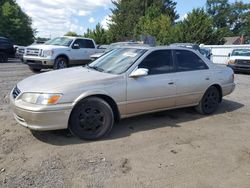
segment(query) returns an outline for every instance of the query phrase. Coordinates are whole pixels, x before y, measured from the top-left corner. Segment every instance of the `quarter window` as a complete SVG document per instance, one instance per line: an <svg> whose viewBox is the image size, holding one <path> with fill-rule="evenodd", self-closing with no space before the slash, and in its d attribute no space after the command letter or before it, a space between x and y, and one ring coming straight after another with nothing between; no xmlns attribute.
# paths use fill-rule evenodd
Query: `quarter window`
<svg viewBox="0 0 250 188"><path fill-rule="evenodd" d="M157 50L159 51L155 51L150 54L142 61L138 67L141 68L145 68L149 70L149 75L161 74L168 73L173 71L173 67L172 54L171 50Z"/></svg>
<svg viewBox="0 0 250 188"><path fill-rule="evenodd" d="M190 51L186 50L177 50L175 51L177 62L177 67L178 71L186 71L199 70L208 69L207 65L205 64L201 58L194 53Z"/></svg>

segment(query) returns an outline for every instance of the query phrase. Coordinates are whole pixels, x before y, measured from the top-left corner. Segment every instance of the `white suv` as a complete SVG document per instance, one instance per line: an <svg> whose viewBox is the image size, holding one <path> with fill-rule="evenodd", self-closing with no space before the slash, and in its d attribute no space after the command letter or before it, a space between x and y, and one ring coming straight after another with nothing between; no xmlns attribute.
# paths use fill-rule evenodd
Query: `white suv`
<svg viewBox="0 0 250 188"><path fill-rule="evenodd" d="M35 72L39 72L42 69L46 69L51 68L56 69L60 69L75 65L83 65L88 63L91 61L90 56L93 54L103 52L103 49L97 49L97 45L93 39L78 37L71 37L66 36L62 37L58 37L53 39L49 41L44 44L38 45L32 45L26 48L23 58L25 64L29 65L30 69Z"/></svg>

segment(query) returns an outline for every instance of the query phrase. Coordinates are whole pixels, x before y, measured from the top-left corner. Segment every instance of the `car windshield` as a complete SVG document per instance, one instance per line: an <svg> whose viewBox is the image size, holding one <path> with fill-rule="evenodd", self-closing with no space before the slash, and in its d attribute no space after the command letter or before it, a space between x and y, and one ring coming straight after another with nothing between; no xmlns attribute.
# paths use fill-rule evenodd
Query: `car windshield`
<svg viewBox="0 0 250 188"><path fill-rule="evenodd" d="M46 42L45 45L50 45L65 46L70 46L71 42L72 44L73 39L68 38L64 37L57 37L59 38L55 38Z"/></svg>
<svg viewBox="0 0 250 188"><path fill-rule="evenodd" d="M95 61L88 65L88 67L96 70L102 72L114 74L121 74L127 71L130 66L133 65L134 62L146 52L146 50L145 49L127 48L122 48L118 49L115 49L101 57Z"/></svg>
<svg viewBox="0 0 250 188"><path fill-rule="evenodd" d="M233 56L250 56L250 49L235 49L237 50L233 50L232 55Z"/></svg>

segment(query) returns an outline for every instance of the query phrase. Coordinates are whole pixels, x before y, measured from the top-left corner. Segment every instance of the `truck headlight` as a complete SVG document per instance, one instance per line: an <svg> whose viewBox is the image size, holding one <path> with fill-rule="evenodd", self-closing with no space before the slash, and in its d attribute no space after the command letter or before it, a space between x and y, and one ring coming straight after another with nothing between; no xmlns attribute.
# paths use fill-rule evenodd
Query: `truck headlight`
<svg viewBox="0 0 250 188"><path fill-rule="evenodd" d="M21 100L27 103L43 105L52 105L57 104L60 99L62 96L62 94L49 94L33 93L24 93L20 96L19 100Z"/></svg>
<svg viewBox="0 0 250 188"><path fill-rule="evenodd" d="M43 57L53 56L53 52L54 54L53 50L44 50L42 54Z"/></svg>
<svg viewBox="0 0 250 188"><path fill-rule="evenodd" d="M227 63L230 64L235 64L235 60L231 60Z"/></svg>

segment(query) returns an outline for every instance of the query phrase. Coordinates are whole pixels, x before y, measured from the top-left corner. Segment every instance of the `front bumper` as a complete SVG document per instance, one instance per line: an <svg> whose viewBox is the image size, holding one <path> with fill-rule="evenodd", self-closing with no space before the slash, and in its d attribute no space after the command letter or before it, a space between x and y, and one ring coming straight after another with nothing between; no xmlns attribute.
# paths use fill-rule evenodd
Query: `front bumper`
<svg viewBox="0 0 250 188"><path fill-rule="evenodd" d="M226 65L231 68L235 71L244 72L250 72L250 65L243 65L231 64Z"/></svg>
<svg viewBox="0 0 250 188"><path fill-rule="evenodd" d="M54 59L46 58L39 57L33 56L23 56L23 59L24 63L34 68L52 68L54 64Z"/></svg>
<svg viewBox="0 0 250 188"><path fill-rule="evenodd" d="M48 109L38 110L34 110L28 109L26 108L31 108L26 106L21 107L20 104L15 104L17 103L12 96L10 96L11 100L10 101L11 107L13 111L15 120L21 125L27 128L32 130L43 131L52 130L67 129L68 127L68 123L70 115L72 109L71 105L59 105L58 107L54 106L54 110Z"/></svg>

